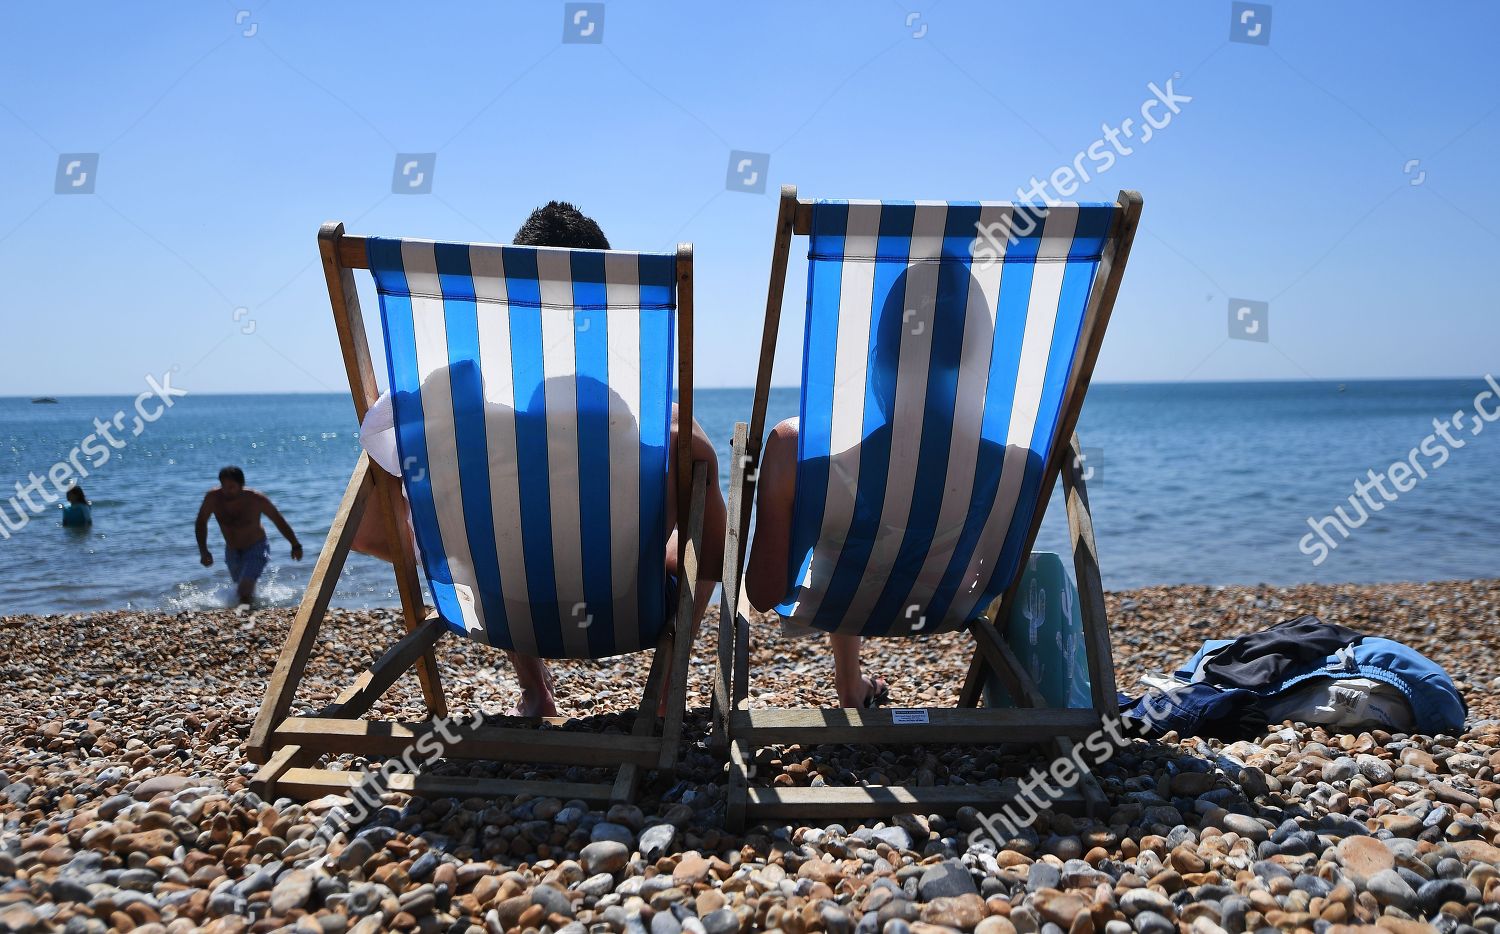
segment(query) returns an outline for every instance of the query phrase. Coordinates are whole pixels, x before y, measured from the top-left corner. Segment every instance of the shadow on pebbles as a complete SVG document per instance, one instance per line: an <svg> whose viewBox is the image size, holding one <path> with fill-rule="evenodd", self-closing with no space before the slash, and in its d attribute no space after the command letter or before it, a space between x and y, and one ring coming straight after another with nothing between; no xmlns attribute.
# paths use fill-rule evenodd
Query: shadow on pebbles
<svg viewBox="0 0 1500 934"><path fill-rule="evenodd" d="M1500 916L1500 783L1500 663L1495 644L1500 581L1331 587L1161 587L1110 595L1112 635L1122 690L1185 659L1205 638L1240 634L1304 612L1408 642L1445 666L1462 687L1472 715L1461 736L1331 735L1319 728L1284 723L1233 743L1172 735L1159 742L1132 741L1093 772L1109 803L1094 820L1044 811L1031 826L993 841L974 811L804 826L758 826L741 835L724 831L724 762L704 745L713 617L696 644L685 746L676 776L650 775L636 805L599 810L558 798L414 799L391 793L363 824L331 834L349 799L262 801L246 788L252 771L242 748L292 612L126 613L0 619L0 930L521 931L725 934L760 929L843 932L1235 932L1268 928L1327 932L1371 922L1394 931L1493 931ZM758 750L755 781L782 785L910 783L940 785L1017 782L1046 761L1023 747L787 747ZM961 636L872 642L865 654L900 706L952 705L968 661ZM293 713L317 711L401 632L390 611L338 611L325 626ZM784 640L773 624L756 620L752 706L831 703L831 675L822 640ZM627 730L647 669L643 657L555 664L560 707L600 733ZM499 653L449 637L438 648L451 710L500 712L516 700L515 682ZM603 770L439 761L431 770L450 774L608 781ZM376 707L376 716L421 719L420 693L408 675ZM337 766L363 770L380 764L345 758Z"/></svg>

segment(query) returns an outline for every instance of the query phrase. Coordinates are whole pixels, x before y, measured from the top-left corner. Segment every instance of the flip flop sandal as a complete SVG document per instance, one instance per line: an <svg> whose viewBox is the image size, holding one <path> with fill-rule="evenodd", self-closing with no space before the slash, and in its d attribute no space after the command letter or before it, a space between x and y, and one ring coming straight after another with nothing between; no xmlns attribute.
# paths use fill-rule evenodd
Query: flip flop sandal
<svg viewBox="0 0 1500 934"><path fill-rule="evenodd" d="M870 688L870 692L862 703L863 709L872 709L881 707L890 701L890 692L888 683L879 675L866 677Z"/></svg>

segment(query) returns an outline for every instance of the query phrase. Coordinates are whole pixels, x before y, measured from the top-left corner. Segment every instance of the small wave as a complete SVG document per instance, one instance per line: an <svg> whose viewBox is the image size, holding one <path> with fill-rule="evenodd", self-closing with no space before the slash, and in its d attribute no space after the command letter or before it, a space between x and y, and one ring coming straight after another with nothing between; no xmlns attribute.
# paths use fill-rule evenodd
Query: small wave
<svg viewBox="0 0 1500 934"><path fill-rule="evenodd" d="M272 574L260 581L256 589L255 600L256 605L271 606L288 606L295 605L300 601L302 594L302 588L291 586L277 579L276 575Z"/></svg>
<svg viewBox="0 0 1500 934"><path fill-rule="evenodd" d="M235 594L228 584L221 584L204 587L194 582L179 582L163 601L163 608L171 612L199 611L220 609L233 605Z"/></svg>
<svg viewBox="0 0 1500 934"><path fill-rule="evenodd" d="M221 609L235 606L237 602L237 591L234 585L227 581L207 585L190 581L178 583L161 601L162 608L170 612L199 611ZM300 600L302 591L272 578L261 579L257 586L253 603L257 607L276 607L295 606Z"/></svg>

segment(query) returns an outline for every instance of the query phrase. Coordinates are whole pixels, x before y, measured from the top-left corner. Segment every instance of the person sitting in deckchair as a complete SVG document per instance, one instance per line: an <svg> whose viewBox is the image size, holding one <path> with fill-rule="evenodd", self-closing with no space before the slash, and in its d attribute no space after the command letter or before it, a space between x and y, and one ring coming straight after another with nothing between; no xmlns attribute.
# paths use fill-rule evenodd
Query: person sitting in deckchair
<svg viewBox="0 0 1500 934"><path fill-rule="evenodd" d="M882 577L869 565L860 573L836 573L843 557L831 565L812 548L813 539L805 534L799 547L794 521L798 476L798 418L785 419L773 429L762 454L757 479L756 527L745 576L745 595L753 607L763 612L807 597L803 590L822 592L843 587L844 597L824 601L823 612L838 606L858 614L850 587L857 589L866 607L884 596L886 581L903 573L917 579L933 550L951 549L958 529L937 527L937 511L912 506L899 528L882 517L881 498L859 489L861 461L889 462L893 444L923 444L921 425L948 425L953 411L944 408L945 393L933 391L918 396L913 381L903 393L897 390L904 343L909 357L919 344L928 369L920 388L956 383L961 367L985 364L987 360L963 359L965 351L977 358L993 334L966 333L965 310L971 276L956 264L942 266L933 298L915 303L922 307L906 308L906 273L898 276L885 303L872 320L868 365L875 406L857 440L846 450L834 450L826 462L826 476L854 498L853 517L843 541L870 550L877 539L903 543L894 567ZM878 707L890 698L885 679L861 672L861 635L829 632L837 695L841 708ZM1002 458L1002 449L977 437L968 440L980 458ZM897 428L917 430L893 438ZM910 607L908 612L926 612L926 606Z"/></svg>
<svg viewBox="0 0 1500 934"><path fill-rule="evenodd" d="M716 454L700 424L694 419L692 439L693 459L707 461L707 475L712 479L706 494L704 517L704 550L700 563L700 587L695 591L694 626L700 621L721 571L726 516L725 501L717 482L718 470ZM515 236L515 245L522 246L608 250L611 246L596 222L566 202L552 201L532 213ZM543 659L508 651L507 655L515 668L522 698L509 713L520 716L557 716L551 673ZM355 550L391 561L395 559L395 545L387 539L381 517L373 510L366 513L352 545ZM676 495L667 496L666 569L675 580L678 573ZM667 490L675 492L678 481L675 458L668 458ZM668 450L675 450L678 427L677 406L673 405ZM618 406L606 403L613 418ZM580 385L580 400L586 393ZM687 484L691 478L681 478Z"/></svg>

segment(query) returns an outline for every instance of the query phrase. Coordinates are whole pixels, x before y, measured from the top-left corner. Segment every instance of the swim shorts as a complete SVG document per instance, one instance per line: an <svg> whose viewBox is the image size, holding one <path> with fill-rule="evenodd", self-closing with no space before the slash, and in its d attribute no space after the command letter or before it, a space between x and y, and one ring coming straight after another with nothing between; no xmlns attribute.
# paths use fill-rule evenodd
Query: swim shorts
<svg viewBox="0 0 1500 934"><path fill-rule="evenodd" d="M231 577L236 583L247 580L253 583L257 580L264 570L270 556L269 539L263 539L245 549L238 549L226 546L224 554L225 563Z"/></svg>

